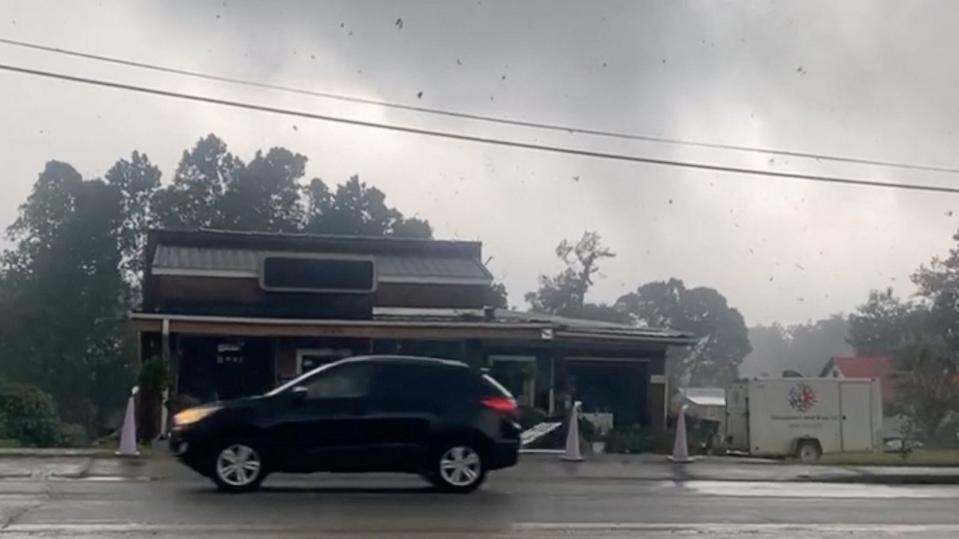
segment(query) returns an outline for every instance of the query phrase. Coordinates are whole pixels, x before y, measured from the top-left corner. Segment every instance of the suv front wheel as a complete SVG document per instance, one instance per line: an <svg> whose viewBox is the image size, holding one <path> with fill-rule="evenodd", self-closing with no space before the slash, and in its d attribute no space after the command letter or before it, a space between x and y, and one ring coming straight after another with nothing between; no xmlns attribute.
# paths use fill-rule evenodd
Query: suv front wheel
<svg viewBox="0 0 959 539"><path fill-rule="evenodd" d="M484 482L486 474L482 453L475 445L468 443L450 443L442 446L435 452L432 461L432 470L426 474L428 479L439 489L446 492L466 493L475 490Z"/></svg>
<svg viewBox="0 0 959 539"><path fill-rule="evenodd" d="M214 460L211 478L220 490L235 493L252 491L257 489L265 476L264 464L261 454L251 445L241 442L233 442L224 445L214 453Z"/></svg>

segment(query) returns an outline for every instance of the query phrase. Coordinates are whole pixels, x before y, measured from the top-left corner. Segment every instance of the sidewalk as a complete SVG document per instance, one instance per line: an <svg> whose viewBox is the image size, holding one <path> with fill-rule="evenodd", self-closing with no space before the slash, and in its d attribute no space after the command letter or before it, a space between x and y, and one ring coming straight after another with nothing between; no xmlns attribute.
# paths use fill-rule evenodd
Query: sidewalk
<svg viewBox="0 0 959 539"><path fill-rule="evenodd" d="M563 462L556 455L521 455L521 465L506 472L516 478L562 477L569 478L662 481L749 481L902 484L959 484L959 467L852 466L809 465L764 459L702 456L691 464L681 465L669 463L663 455L589 455L586 461L578 463Z"/></svg>

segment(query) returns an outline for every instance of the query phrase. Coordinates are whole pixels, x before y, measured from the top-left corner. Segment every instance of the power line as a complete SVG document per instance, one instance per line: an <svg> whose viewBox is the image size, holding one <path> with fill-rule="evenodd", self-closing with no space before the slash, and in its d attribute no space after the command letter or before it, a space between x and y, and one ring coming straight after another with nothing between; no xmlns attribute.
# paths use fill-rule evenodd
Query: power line
<svg viewBox="0 0 959 539"><path fill-rule="evenodd" d="M344 124L463 141L588 157L710 171L839 184L959 194L959 188L931 185L897 183L853 178L796 173L768 171L704 163L653 158L627 154L613 153L484 137L391 124L366 121L306 112L159 89L39 70L4 64L0 64L0 70L141 93L237 108Z"/></svg>
<svg viewBox="0 0 959 539"><path fill-rule="evenodd" d="M684 146L735 151L789 157L881 166L895 168L951 173L959 173L959 168L871 159L837 155L708 142L578 127L558 124L511 119L492 116L404 104L267 83L164 66L114 57L100 55L4 38L0 38L0 43L25 48L149 70L221 82L347 102L385 107L400 110L506 125L630 140L661 143Z"/></svg>

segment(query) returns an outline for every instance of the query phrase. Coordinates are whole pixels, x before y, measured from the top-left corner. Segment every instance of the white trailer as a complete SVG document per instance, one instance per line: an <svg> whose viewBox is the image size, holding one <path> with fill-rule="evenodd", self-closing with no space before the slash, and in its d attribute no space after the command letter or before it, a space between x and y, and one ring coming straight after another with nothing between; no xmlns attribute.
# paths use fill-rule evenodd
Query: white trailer
<svg viewBox="0 0 959 539"><path fill-rule="evenodd" d="M722 445L728 450L745 452L757 456L785 457L795 456L805 462L815 462L823 453L877 451L882 445L882 401L879 381L870 379L784 378L739 380L726 387L726 406Z"/></svg>

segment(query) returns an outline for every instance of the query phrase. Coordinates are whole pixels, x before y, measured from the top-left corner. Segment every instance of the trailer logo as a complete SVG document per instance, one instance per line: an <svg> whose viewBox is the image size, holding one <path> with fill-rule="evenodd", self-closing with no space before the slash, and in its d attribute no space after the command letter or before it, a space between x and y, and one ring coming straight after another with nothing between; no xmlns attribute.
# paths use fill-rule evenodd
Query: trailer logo
<svg viewBox="0 0 959 539"><path fill-rule="evenodd" d="M813 388L804 382L800 382L790 389L788 395L788 404L795 410L804 413L811 409L817 402L817 396Z"/></svg>

